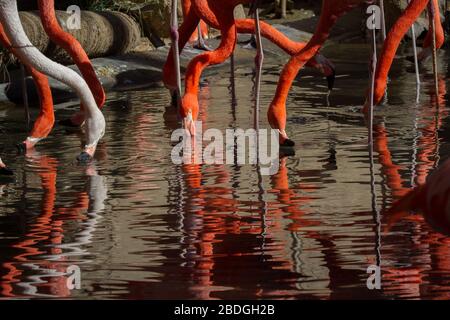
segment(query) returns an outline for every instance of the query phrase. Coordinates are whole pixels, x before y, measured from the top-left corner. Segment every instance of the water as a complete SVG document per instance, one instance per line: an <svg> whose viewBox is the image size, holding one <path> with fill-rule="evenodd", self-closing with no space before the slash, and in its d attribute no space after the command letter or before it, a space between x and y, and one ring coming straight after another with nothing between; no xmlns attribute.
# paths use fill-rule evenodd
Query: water
<svg viewBox="0 0 450 320"><path fill-rule="evenodd" d="M405 70L409 63L397 60L392 70L388 102L375 113L375 149L372 174L367 144L367 130L359 110L367 83L367 53L349 45L332 53L340 75L327 105L325 82L310 71L304 71L292 90L288 105L288 132L296 144L296 155L281 159L279 174L260 178L253 165L174 165L171 161L171 133L178 125L166 91L161 88L111 94L105 109L108 127L94 162L87 166L79 166L74 159L80 149L80 134L57 126L51 136L38 147L36 152L25 157L15 155L13 144L23 138L21 111L6 110L10 120L1 119L3 158L16 170L16 181L0 185L0 298L131 298L135 299L168 298L236 299L245 298L315 299L364 298L417 298L450 299L450 239L434 231L419 214L396 220L382 213L393 201L425 177L441 161L450 155L450 143L446 87L449 83L449 53L441 52L440 110L436 107L430 66L423 68L420 102L416 104L415 75ZM206 128L250 128L253 123L251 66L237 65L236 70L236 102L231 99L229 70L226 66L204 79L200 95L201 117ZM268 59L264 68L261 128L267 127L265 112L273 94L280 69L280 62ZM382 271L382 290L367 290L367 267L379 264ZM81 269L81 289L69 290L67 268L74 265ZM56 113L59 119L73 111L65 109Z"/></svg>

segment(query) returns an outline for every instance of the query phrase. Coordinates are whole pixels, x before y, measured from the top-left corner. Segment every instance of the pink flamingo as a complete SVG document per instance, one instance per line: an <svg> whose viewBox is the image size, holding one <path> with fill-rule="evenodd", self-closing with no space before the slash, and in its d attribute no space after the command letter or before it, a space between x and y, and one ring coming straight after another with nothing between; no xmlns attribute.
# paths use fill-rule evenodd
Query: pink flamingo
<svg viewBox="0 0 450 320"><path fill-rule="evenodd" d="M96 102L88 85L76 72L53 61L44 56L40 51L31 44L23 28L18 14L17 3L13 0L0 0L0 21L3 26L5 33L11 44L11 48L15 48L15 53L20 60L29 68L33 68L42 73L50 76L64 83L73 89L78 95L85 108L84 115L85 113L86 144L78 158L81 161L86 161L92 158L95 152L98 143L104 134L105 128L105 120L103 115L97 106Z"/></svg>

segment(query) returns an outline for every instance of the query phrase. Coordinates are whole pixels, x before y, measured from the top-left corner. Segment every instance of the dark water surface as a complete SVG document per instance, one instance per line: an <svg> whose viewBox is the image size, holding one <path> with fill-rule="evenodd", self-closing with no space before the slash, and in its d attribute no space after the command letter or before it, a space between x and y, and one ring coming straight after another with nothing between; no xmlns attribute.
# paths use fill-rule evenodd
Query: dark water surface
<svg viewBox="0 0 450 320"><path fill-rule="evenodd" d="M408 62L397 60L392 70L387 103L376 110L373 176L368 154L367 131L360 110L367 82L367 54L355 47L342 48L332 54L340 75L327 106L325 82L310 71L302 72L303 77L296 82L288 102L288 132L296 144L296 155L280 159L280 172L260 179L253 165L174 165L171 161L171 133L178 125L166 91L161 88L111 94L105 109L107 132L99 147L95 161L87 166L77 165L75 158L80 149L80 134L57 127L32 155L16 156L13 144L25 136L20 111L2 110L3 115L13 115L14 121L0 120L3 159L16 171L16 182L0 184L0 297L55 298L199 298L204 299L253 298L311 299L366 298L450 298L450 239L434 231L419 214L394 221L382 212L413 185L423 181L431 170L450 155L450 136L447 87L450 83L448 51L440 54L440 108L437 109L430 64L422 68L420 102L416 103L415 77ZM236 65L236 101L231 100L229 68L224 67L216 74L205 78L200 92L201 117L206 128L251 128L253 123L251 66ZM280 65L267 60L263 79L261 127L267 127L265 112L274 92ZM382 290L367 290L368 266L381 264ZM67 268L72 265L81 268L81 290L67 289ZM73 111L66 109L56 113L59 119Z"/></svg>

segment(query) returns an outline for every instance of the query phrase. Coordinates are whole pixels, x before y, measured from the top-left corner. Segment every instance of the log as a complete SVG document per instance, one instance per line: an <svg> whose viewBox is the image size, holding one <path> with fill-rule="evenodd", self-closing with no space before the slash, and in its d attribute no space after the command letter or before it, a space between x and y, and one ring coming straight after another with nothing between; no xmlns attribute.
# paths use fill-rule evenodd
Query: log
<svg viewBox="0 0 450 320"><path fill-rule="evenodd" d="M120 55L131 51L140 44L141 36L141 31L137 22L129 16L123 13L110 11L102 12L81 11L81 29L68 30L67 23L70 15L64 11L57 11L56 14L62 28L73 35L81 44L90 58L103 57L113 55ZM37 11L20 12L20 16L24 29L30 40L38 49L55 61L66 64L71 63L71 59L65 51L51 43L43 28Z"/></svg>

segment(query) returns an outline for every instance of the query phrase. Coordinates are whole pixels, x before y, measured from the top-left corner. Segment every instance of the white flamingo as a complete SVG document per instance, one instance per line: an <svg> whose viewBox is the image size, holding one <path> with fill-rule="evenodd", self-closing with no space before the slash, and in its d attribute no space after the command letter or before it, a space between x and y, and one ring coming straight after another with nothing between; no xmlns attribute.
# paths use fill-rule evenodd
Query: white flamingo
<svg viewBox="0 0 450 320"><path fill-rule="evenodd" d="M0 21L17 54L18 58L26 65L34 68L40 72L60 81L70 87L76 92L80 99L82 104L86 106L85 113L85 120L86 144L82 152L78 157L78 161L86 161L91 159L95 152L99 140L103 137L105 129L105 120L103 115L97 106L93 95L84 79L74 71L49 59L36 48L33 46L25 33L19 17L16 0L0 0ZM5 165L0 161L0 168L7 170Z"/></svg>

